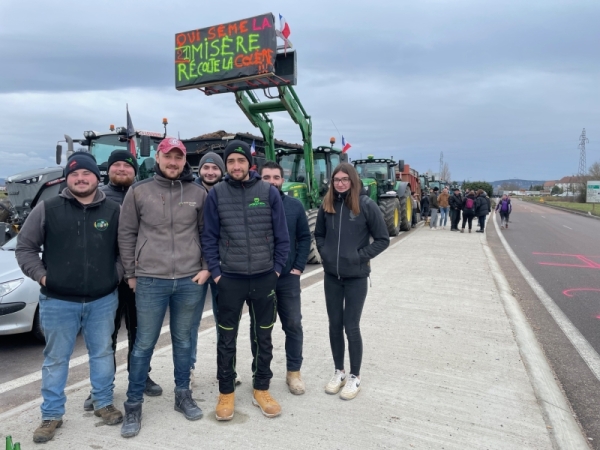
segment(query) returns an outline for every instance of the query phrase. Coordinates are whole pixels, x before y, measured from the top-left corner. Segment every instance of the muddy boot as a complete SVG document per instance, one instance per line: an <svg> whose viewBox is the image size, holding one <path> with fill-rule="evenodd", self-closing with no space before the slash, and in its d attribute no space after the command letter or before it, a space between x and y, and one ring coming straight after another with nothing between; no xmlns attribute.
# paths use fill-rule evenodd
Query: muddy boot
<svg viewBox="0 0 600 450"><path fill-rule="evenodd" d="M36 443L44 443L50 441L54 436L57 428L60 428L64 422L61 420L43 420L41 424L34 432L33 437L33 441Z"/></svg>
<svg viewBox="0 0 600 450"><path fill-rule="evenodd" d="M286 382L288 386L291 393L295 395L301 395L305 393L305 385L301 377L300 371L288 371L286 375Z"/></svg>
<svg viewBox="0 0 600 450"><path fill-rule="evenodd" d="M137 436L141 428L142 407L142 403L132 403L124 402L125 415L121 429L121 437L127 438Z"/></svg>
<svg viewBox="0 0 600 450"><path fill-rule="evenodd" d="M262 413L267 417L272 418L277 416L281 414L281 408L277 401L273 398L271 396L268 390L258 390L254 389L253 404L261 409Z"/></svg>
<svg viewBox="0 0 600 450"><path fill-rule="evenodd" d="M235 393L225 394L220 393L219 396L218 403L216 407L216 419L219 421L227 421L232 419L234 414L235 402Z"/></svg>
<svg viewBox="0 0 600 450"><path fill-rule="evenodd" d="M196 403L192 398L192 391L188 389L179 389L175 388L175 401L174 410L180 412L184 415L186 419L191 420L198 420L202 418L203 414L202 410L198 407Z"/></svg>
<svg viewBox="0 0 600 450"><path fill-rule="evenodd" d="M149 396L158 396L162 395L163 391L163 389L148 376L146 380L144 393Z"/></svg>
<svg viewBox="0 0 600 450"><path fill-rule="evenodd" d="M94 415L102 418L104 424L109 425L115 425L123 421L123 417L122 413L111 404L98 410L94 410Z"/></svg>

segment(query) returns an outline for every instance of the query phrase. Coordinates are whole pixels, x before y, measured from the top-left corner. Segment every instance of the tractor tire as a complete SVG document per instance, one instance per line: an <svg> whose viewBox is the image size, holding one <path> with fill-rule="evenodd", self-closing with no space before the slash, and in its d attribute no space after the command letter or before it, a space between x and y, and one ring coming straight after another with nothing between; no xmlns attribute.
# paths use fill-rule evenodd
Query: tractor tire
<svg viewBox="0 0 600 450"><path fill-rule="evenodd" d="M311 209L306 212L308 223L311 234L311 242L308 260L308 264L322 264L322 259L317 249L315 237L314 235L317 218L318 213L318 209Z"/></svg>
<svg viewBox="0 0 600 450"><path fill-rule="evenodd" d="M400 204L398 198L382 198L379 202L379 207L382 213L390 236L398 236L400 229Z"/></svg>
<svg viewBox="0 0 600 450"><path fill-rule="evenodd" d="M415 211L412 211L412 204L410 196L405 196L400 199L400 231L410 231L411 227L412 215ZM410 211L406 209L410 207Z"/></svg>

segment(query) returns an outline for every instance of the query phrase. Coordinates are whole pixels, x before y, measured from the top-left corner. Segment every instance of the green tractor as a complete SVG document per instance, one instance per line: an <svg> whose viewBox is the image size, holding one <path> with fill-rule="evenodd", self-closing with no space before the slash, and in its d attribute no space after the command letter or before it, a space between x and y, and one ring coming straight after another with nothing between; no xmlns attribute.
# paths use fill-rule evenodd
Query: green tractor
<svg viewBox="0 0 600 450"><path fill-rule="evenodd" d="M411 227L412 215L412 203L409 183L396 180L396 167L399 163L392 159L383 159L370 156L366 159L354 160L353 163L370 198L377 202L383 214L390 236L397 236L400 231L409 231ZM404 171L401 166L398 171ZM403 166L403 162L399 164Z"/></svg>

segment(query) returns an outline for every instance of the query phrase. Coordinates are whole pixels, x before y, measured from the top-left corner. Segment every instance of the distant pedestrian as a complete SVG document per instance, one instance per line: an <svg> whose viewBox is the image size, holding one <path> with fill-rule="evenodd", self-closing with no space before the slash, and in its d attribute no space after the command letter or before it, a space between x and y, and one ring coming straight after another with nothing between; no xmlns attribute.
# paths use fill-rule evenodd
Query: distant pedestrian
<svg viewBox="0 0 600 450"><path fill-rule="evenodd" d="M355 169L351 164L342 163L334 169L329 189L319 210L314 234L319 252L323 260L325 300L329 322L329 337L335 368L334 375L325 387L326 394L337 394L343 386L340 398L347 400L354 399L360 390L360 372L363 350L363 345L360 330L360 320L368 288L368 279L371 269L370 260L374 258L389 246L389 236L382 214L378 207L361 188L361 182ZM350 361L350 373L347 377L344 367L345 341L344 330L347 336Z"/></svg>
<svg viewBox="0 0 600 450"><path fill-rule="evenodd" d="M455 188L452 196L450 197L449 202L451 217L451 231L458 231L458 226L460 219L463 202L463 199L459 190L461 189Z"/></svg>
<svg viewBox="0 0 600 450"><path fill-rule="evenodd" d="M411 190L412 213L411 222L411 228L415 228L418 222L418 218L417 216L420 210L419 206L419 202L416 194L413 190L412 192Z"/></svg>
<svg viewBox="0 0 600 450"><path fill-rule="evenodd" d="M440 212L440 228L445 229L447 222L449 210L449 198L450 196L447 188L444 188L438 197L438 201Z"/></svg>
<svg viewBox="0 0 600 450"><path fill-rule="evenodd" d="M467 196L463 199L462 208L462 224L461 233L464 233L465 226L468 222L469 233L471 233L472 227L472 221L475 216L476 208L476 202L475 193L472 191L468 191Z"/></svg>
<svg viewBox="0 0 600 450"><path fill-rule="evenodd" d="M65 174L67 186L60 195L39 202L31 212L20 232L15 254L18 263L24 274L40 284L39 313L46 342L42 370L41 390L43 401L41 405L42 423L34 432L33 439L38 444L53 439L57 428L62 426L66 400L65 389L69 372L69 363L79 332L83 336L88 352L94 415L101 417L105 425L114 425L123 421L123 414L113 406L114 376L115 371L112 343L115 314L118 305L117 286L123 275L123 268L119 260L117 235L120 211L119 205L107 199L105 194L98 189L101 176L95 160L90 154L76 152L66 161Z"/></svg>
<svg viewBox="0 0 600 450"><path fill-rule="evenodd" d="M476 231L482 233L483 233L485 228L485 222L486 218L491 212L491 202L485 191L478 189L476 196L476 216L478 217L480 229Z"/></svg>
<svg viewBox="0 0 600 450"><path fill-rule="evenodd" d="M428 219L430 214L429 201L429 197L427 189L422 191L423 196L421 200L421 214L422 218L425 222L425 226L430 221Z"/></svg>
<svg viewBox="0 0 600 450"><path fill-rule="evenodd" d="M508 228L508 220L510 213L512 209L511 201L505 193L498 203L495 210L497 212L499 212L501 219L501 229Z"/></svg>
<svg viewBox="0 0 600 450"><path fill-rule="evenodd" d="M438 187L434 187L432 192L429 196L429 204L431 217L430 222L430 230L437 230L437 223L439 206L438 199L438 193L439 189Z"/></svg>

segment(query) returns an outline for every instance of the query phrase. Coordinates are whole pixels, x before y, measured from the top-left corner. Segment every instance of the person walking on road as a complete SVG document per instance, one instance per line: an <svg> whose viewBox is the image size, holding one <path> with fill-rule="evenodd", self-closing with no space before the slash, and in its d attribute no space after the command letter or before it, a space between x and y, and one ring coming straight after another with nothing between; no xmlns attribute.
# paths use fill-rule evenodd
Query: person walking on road
<svg viewBox="0 0 600 450"><path fill-rule="evenodd" d="M471 233L472 227L472 221L475 216L476 212L476 201L475 194L471 189L466 195L463 201L462 208L462 217L463 215L461 233L464 233L466 223L468 223L468 227L469 233Z"/></svg>
<svg viewBox="0 0 600 450"><path fill-rule="evenodd" d="M101 178L95 159L89 154L76 152L66 161L65 174L67 186L59 196L39 202L30 213L20 232L15 254L20 267L25 275L40 283L39 314L46 341L42 371L42 424L34 431L33 440L38 444L53 439L57 428L62 426L66 400L65 390L69 369L69 363L78 333L82 333L88 351L94 415L101 417L105 425L115 425L123 420L122 413L113 406L114 377L115 369L112 343L115 315L118 306L117 286L123 275L123 269L119 260L117 235L120 209L119 204L106 199L106 195L97 189Z"/></svg>
<svg viewBox="0 0 600 450"><path fill-rule="evenodd" d="M496 206L495 211L500 213L501 221L501 229L508 228L508 220L512 207L510 200L506 194L503 194L501 200Z"/></svg>
<svg viewBox="0 0 600 450"><path fill-rule="evenodd" d="M363 345L360 330L360 320L368 289L368 280L371 270L370 261L386 249L389 245L389 235L380 209L361 188L361 182L354 167L348 163L341 163L333 171L330 187L319 210L314 233L318 250L322 258L325 275L324 286L327 312L329 320L329 336L335 371L332 377L325 387L325 393L336 394L342 389L340 397L346 400L355 399L361 388L361 379L360 374L363 352ZM347 337L350 362L350 373L347 377L344 367L345 346L344 331Z"/></svg>
<svg viewBox="0 0 600 450"><path fill-rule="evenodd" d="M247 301L250 312L253 385L253 404L259 407L266 417L275 417L281 413L281 407L269 392L270 381L273 375L270 366L272 359L272 344L271 335L276 316L276 291L278 278L286 265L290 244L282 199L277 189L260 179L258 173L250 170L252 159L250 146L243 141L233 140L225 147L224 158L228 174L222 183L217 184L209 193L205 213L206 224L202 239L205 254L211 274L219 289L218 302L218 317L219 335L217 347L217 364L220 396L216 407L216 419L220 421L232 420L235 408L236 340L243 306Z"/></svg>
<svg viewBox="0 0 600 450"><path fill-rule="evenodd" d="M479 223L479 228L476 232L484 233L486 216L491 213L491 202L485 191L480 189L477 191L476 202L476 211L475 215L478 217Z"/></svg>
<svg viewBox="0 0 600 450"><path fill-rule="evenodd" d="M199 420L203 413L192 398L190 388L191 334L192 316L200 297L201 286L210 276L202 256L200 237L203 227L203 215L206 191L193 182L192 170L185 158L186 148L180 140L173 138L164 138L159 144L156 153L155 175L132 186L125 196L119 227L119 246L125 270L125 277L131 289L136 292L136 306L138 326L135 343L130 362L129 383L125 405L126 416L120 432L123 437L132 437L140 433L143 397L151 358L162 328L167 309L169 309L175 385L174 409L183 414L187 420Z"/></svg>
<svg viewBox="0 0 600 450"><path fill-rule="evenodd" d="M423 191L422 195L421 204L421 214L422 218L425 222L425 226L429 222L428 218L430 215L430 208L429 195L427 191Z"/></svg>
<svg viewBox="0 0 600 450"><path fill-rule="evenodd" d="M449 197L448 189L444 188L441 193L438 197L438 201L440 212L440 225L441 229L445 229L447 222L449 210Z"/></svg>
<svg viewBox="0 0 600 450"><path fill-rule="evenodd" d="M418 211L420 211L419 205L419 201L415 192L411 191L412 212L411 223L411 228L415 228L418 222L418 216L417 218Z"/></svg>
<svg viewBox="0 0 600 450"><path fill-rule="evenodd" d="M311 242L311 234L304 208L299 200L284 194L281 190L284 181L282 168L278 163L268 161L261 167L260 172L262 179L276 188L280 193L286 218L288 232L290 243L290 249L286 264L278 280L276 289L277 311L285 334L286 364L286 382L291 393L297 395L305 394L305 385L300 372L302 361L303 336L301 308L301 295L300 278L307 263Z"/></svg>
<svg viewBox="0 0 600 450"><path fill-rule="evenodd" d="M200 300L195 309L192 320L191 339L192 349L190 375L192 388L196 385L195 365L197 360L197 349L198 333L204 309L206 297L209 287L211 292L213 316L216 326L217 342L219 333L218 322L218 310L217 303L218 287L211 276L202 286L201 284ZM201 186L206 191L207 195L214 186L222 180L225 173L225 167L222 158L217 154L213 152L208 152L200 160L198 171L199 177L195 182ZM238 377L235 382L241 383L241 379Z"/></svg>
<svg viewBox="0 0 600 450"><path fill-rule="evenodd" d="M138 170L137 160L132 156L131 152L124 150L114 150L108 160L107 168L109 183L99 188L105 194L107 198L121 205L130 186L134 183ZM131 353L134 347L137 327L137 320L135 298L135 294L124 279L118 284L118 306L115 317L115 327L112 337L112 343L113 351L116 356L116 349L118 333L124 318L127 331L128 339L127 370L129 373ZM151 396L160 396L163 392L161 387L152 380L148 374L144 394ZM84 411L90 411L94 410L91 393L84 403Z"/></svg>
<svg viewBox="0 0 600 450"><path fill-rule="evenodd" d="M437 225L438 219L437 221L439 207L438 198L438 191L439 191L438 187L434 187L432 192L429 196L429 200L430 216L431 216L430 223L430 230L437 230Z"/></svg>
<svg viewBox="0 0 600 450"><path fill-rule="evenodd" d="M460 219L463 202L462 195L461 197L460 189L455 188L453 193L449 200L449 204L451 213L451 226L450 231L458 231L458 226Z"/></svg>

